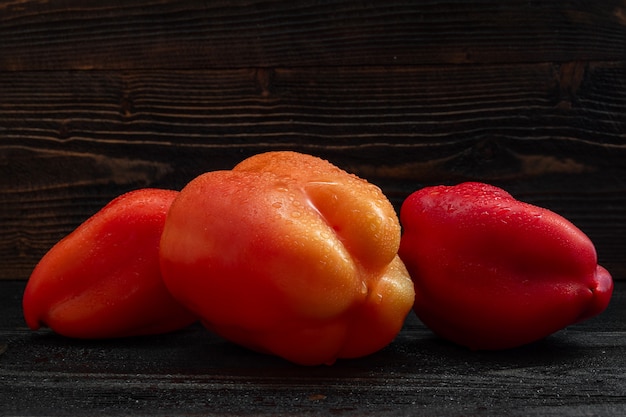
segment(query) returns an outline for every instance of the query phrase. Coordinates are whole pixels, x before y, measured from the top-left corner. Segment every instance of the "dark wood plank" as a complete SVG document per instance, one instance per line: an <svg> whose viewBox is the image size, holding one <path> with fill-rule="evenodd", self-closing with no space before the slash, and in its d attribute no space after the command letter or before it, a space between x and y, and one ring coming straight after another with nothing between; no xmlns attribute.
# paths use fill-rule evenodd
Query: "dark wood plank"
<svg viewBox="0 0 626 417"><path fill-rule="evenodd" d="M71 0L49 2L23 1L5 2L0 8L0 71L175 68L186 69L303 66L400 65L492 63L561 62L584 60L623 60L626 42L626 6L619 0L525 1L521 0L468 2L464 0L434 1L397 0L381 2L338 0L310 1L134 1L130 3Z"/></svg>
<svg viewBox="0 0 626 417"><path fill-rule="evenodd" d="M521 199L556 210L577 224L596 242L601 261L619 276L626 270L623 255L626 244L626 169L624 165L626 120L626 63L618 62L459 67L455 66L414 68L332 68L253 70L101 72L97 71L8 73L0 78L0 216L3 226L0 232L0 278L25 278L48 248L114 197L128 190L147 186L178 189L195 176L208 170L228 169L249 155L269 150L290 149L318 155L381 186L397 208L409 193L426 185L476 180L502 185Z"/></svg>
<svg viewBox="0 0 626 417"><path fill-rule="evenodd" d="M44 250L116 195L135 187L156 186L178 189L194 176L211 169L227 169L250 154L272 149L292 149L318 154L380 185L397 206L407 193L426 184L476 179L500 184L526 199L562 212L599 240L602 258L621 264L622 233L615 233L626 226L624 204L624 114L619 102L626 97L624 65L587 65L575 86L564 74L572 69L544 65L474 68L387 69L277 70L267 73L251 70L196 72L84 73L76 72L14 74L1 79L0 123L3 127L2 210L8 227L2 231L3 278L24 277Z"/></svg>
<svg viewBox="0 0 626 417"><path fill-rule="evenodd" d="M622 416L626 411L626 334L623 324L626 319L626 282L618 283L612 304L601 316L558 332L544 340L521 348L498 352L472 352L437 339L411 314L398 338L382 351L361 359L340 361L332 366L300 367L275 358L250 352L219 339L198 326L163 336L101 341L69 340L46 331L32 332L24 327L20 305L24 281L0 281L0 386L0 414L18 416L51 415L235 415L456 416L460 415L509 416Z"/></svg>

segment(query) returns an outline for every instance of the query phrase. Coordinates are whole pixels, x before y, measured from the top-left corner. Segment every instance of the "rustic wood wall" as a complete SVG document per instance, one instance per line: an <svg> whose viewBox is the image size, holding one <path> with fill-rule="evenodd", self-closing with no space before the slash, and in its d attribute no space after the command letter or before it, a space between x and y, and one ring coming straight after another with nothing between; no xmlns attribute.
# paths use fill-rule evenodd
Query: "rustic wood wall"
<svg viewBox="0 0 626 417"><path fill-rule="evenodd" d="M0 279L27 279L36 262L54 243L120 193L141 187L179 188L203 171L229 168L247 156L267 150L288 149L319 155L379 185L397 207L410 192L426 185L476 180L500 185L521 199L550 208L572 220L595 241L600 259L619 280L626 277L626 0L482 0L427 0L351 1L347 0L175 1L18 0L0 2Z"/></svg>

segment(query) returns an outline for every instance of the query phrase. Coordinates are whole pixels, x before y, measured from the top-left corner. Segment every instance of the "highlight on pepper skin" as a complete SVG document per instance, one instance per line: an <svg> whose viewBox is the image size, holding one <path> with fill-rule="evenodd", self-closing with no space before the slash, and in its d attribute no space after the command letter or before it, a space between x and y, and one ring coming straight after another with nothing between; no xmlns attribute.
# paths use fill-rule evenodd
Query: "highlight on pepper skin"
<svg viewBox="0 0 626 417"><path fill-rule="evenodd" d="M400 215L403 232L399 253L414 281L416 293L414 311L424 324L441 337L476 350L491 350L517 347L543 338L567 326L598 315L608 306L613 290L613 281L609 272L597 263L596 251L592 242L583 232L563 217L546 209L516 200L504 190L487 184L471 182L452 186L426 187L410 195L402 205Z"/></svg>

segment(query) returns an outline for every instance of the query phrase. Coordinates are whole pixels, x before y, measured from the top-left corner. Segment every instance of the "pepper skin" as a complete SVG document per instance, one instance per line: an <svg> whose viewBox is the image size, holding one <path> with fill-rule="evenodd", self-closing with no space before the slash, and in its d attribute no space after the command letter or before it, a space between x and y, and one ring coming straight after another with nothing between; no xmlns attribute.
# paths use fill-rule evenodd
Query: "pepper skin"
<svg viewBox="0 0 626 417"><path fill-rule="evenodd" d="M594 246L587 236L570 222L554 212L516 200L503 189L481 183L464 183L459 185L427 187L410 195L401 206L400 219L404 229L399 253L414 281L416 292L414 311L425 325L442 337L475 350L493 350L517 347L543 338L569 325L600 314L608 305L613 289L613 282L609 273L598 264Z"/></svg>
<svg viewBox="0 0 626 417"><path fill-rule="evenodd" d="M158 246L167 211L177 194L174 190L143 189L127 193L113 200L58 243L43 257L35 268L27 284L23 298L23 312L28 325L33 331L45 325L61 335L77 338L109 338L164 333L188 326L198 319L173 299L162 282L159 266Z"/></svg>
<svg viewBox="0 0 626 417"><path fill-rule="evenodd" d="M229 340L257 351L276 355L302 365L332 364L336 359L365 356L385 347L395 338L412 306L414 298L413 285L404 266L397 255L400 237L400 226L393 207L377 187L319 158L295 152L270 152L256 155L238 164L233 170L209 172L194 179L181 190L168 215L161 242L161 265L165 283L176 298L201 317L206 327Z"/></svg>

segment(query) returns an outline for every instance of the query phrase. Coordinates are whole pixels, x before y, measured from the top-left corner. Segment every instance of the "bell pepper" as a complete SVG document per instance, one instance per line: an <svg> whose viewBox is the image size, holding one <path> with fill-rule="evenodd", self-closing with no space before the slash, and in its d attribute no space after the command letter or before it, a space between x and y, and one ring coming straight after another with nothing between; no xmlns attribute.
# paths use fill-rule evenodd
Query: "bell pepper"
<svg viewBox="0 0 626 417"><path fill-rule="evenodd" d="M208 172L194 179L181 190L168 213L160 245L161 265L164 281L175 298L200 317L206 327L228 340L254 350L278 356L301 365L331 364L338 359L364 356L383 348L395 338L412 306L414 298L413 284L397 254L400 237L400 225L394 209L379 188L317 157L300 153L279 151L258 154L241 162L231 170Z"/></svg>
<svg viewBox="0 0 626 417"><path fill-rule="evenodd" d="M483 183L470 182L452 186L426 187L411 194L402 204L400 215L403 232L399 253L411 275L416 289L415 312L422 322L441 337L476 350L491 350L511 348L537 341L569 325L598 315L607 307L613 290L613 281L607 270L598 265L594 246L588 237L568 220L549 210L516 200L503 189Z"/></svg>
<svg viewBox="0 0 626 417"><path fill-rule="evenodd" d="M195 316L172 298L162 280L160 271L158 247L167 211L178 192L158 189L143 189L126 193L112 201L51 248L43 257L33 271L27 283L23 298L23 312L28 326L35 331L45 325L61 335L77 338L109 338L163 333L182 328L198 320Z"/></svg>

